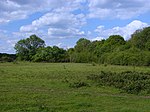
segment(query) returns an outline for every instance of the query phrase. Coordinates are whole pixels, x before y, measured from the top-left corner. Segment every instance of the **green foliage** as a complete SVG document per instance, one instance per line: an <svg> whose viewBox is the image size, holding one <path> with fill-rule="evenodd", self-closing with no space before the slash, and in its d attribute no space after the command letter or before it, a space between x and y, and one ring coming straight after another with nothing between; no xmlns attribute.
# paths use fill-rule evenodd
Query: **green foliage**
<svg viewBox="0 0 150 112"><path fill-rule="evenodd" d="M74 48L69 48L67 51L68 57L70 62L75 62L75 52Z"/></svg>
<svg viewBox="0 0 150 112"><path fill-rule="evenodd" d="M96 86L100 83L93 83L93 81L87 79L86 77L92 74L99 74L100 71L104 71L106 73L108 71L120 73L124 71L133 71L133 67L125 66L111 66L109 65L105 66L101 65L97 66L92 66L91 64L71 63L38 63L22 62L18 62L18 64L8 63L0 63L0 111L3 112L99 112L103 111L110 112L149 112L150 108L150 103L149 94L147 94L148 90L143 90L139 93L142 95L127 94L114 87L104 86ZM139 73L150 73L150 67L136 67L135 71ZM77 87L79 88L69 87L70 83L74 84L78 82ZM86 86L78 87L82 82L87 84L91 86ZM148 84L150 82L146 82L147 87L146 88L150 87ZM68 81L61 81L65 79ZM128 79L130 79L128 75Z"/></svg>
<svg viewBox="0 0 150 112"><path fill-rule="evenodd" d="M14 54L12 54L0 53L0 62L11 62L15 61L16 57L16 55Z"/></svg>
<svg viewBox="0 0 150 112"><path fill-rule="evenodd" d="M111 45L120 45L125 44L125 42L124 38L119 35L112 35L106 40L106 44L107 43Z"/></svg>
<svg viewBox="0 0 150 112"><path fill-rule="evenodd" d="M36 54L34 55L32 60L35 62L67 62L68 60L67 59L67 55L65 50L56 46L51 47L49 46L47 47L38 49Z"/></svg>
<svg viewBox="0 0 150 112"><path fill-rule="evenodd" d="M146 42L145 47L149 52L150 50L150 40Z"/></svg>
<svg viewBox="0 0 150 112"><path fill-rule="evenodd" d="M115 52L111 53L107 53L100 58L100 63L104 63L118 65L125 65L140 66L149 66L150 64L150 52L146 51L140 51L137 49L130 49L126 51Z"/></svg>
<svg viewBox="0 0 150 112"><path fill-rule="evenodd" d="M92 80L99 84L100 85L108 86L112 86L120 89L128 93L134 94L138 94L143 91L145 91L145 93L150 94L150 74L148 73L144 73L129 71L119 73L107 72L101 71L101 73L97 75L91 75L87 76L87 79Z"/></svg>
<svg viewBox="0 0 150 112"><path fill-rule="evenodd" d="M67 50L65 50L56 46L50 47L51 46L45 47L44 46L44 41L35 35L30 36L30 38L24 39L21 40L16 43L15 47L17 54L18 58L21 60L31 61L38 62L66 62L87 63L91 63L93 62L103 64L122 65L143 66L149 66L150 64L150 27L148 27L141 30L138 30L133 34L131 39L127 41L125 41L123 37L119 35L112 35L108 38L106 40L96 41L91 41L87 39L83 38L80 38L76 43L75 47Z"/></svg>
<svg viewBox="0 0 150 112"><path fill-rule="evenodd" d="M104 44L101 49L102 49L103 52L113 52L114 50L115 49L120 46L125 44L125 42L124 38L118 35L113 35L109 37L104 43Z"/></svg>
<svg viewBox="0 0 150 112"><path fill-rule="evenodd" d="M31 35L30 38L23 39L17 42L14 48L15 48L18 58L21 60L31 61L32 59L32 55L33 57L36 53L37 49L38 49L45 46L45 42L41 39L35 35Z"/></svg>
<svg viewBox="0 0 150 112"><path fill-rule="evenodd" d="M144 49L144 50L148 48L146 48L147 46L146 47L147 41L149 44L150 38L150 27L145 28L140 30L135 31L135 33L134 33L129 41L130 43L131 41L132 45L140 49Z"/></svg>
<svg viewBox="0 0 150 112"><path fill-rule="evenodd" d="M125 41L124 38L119 35L113 35L109 37L109 38L105 40L97 41L90 42L89 40L82 38L77 42L77 44L74 49L76 49L68 56L71 56L73 60L71 61L74 62L84 63L87 62L94 62L102 64L106 64L119 65L123 65L142 66L149 66L150 64L150 54L149 49L150 51L150 44L149 33L150 27L146 28L145 29L136 31L132 36L132 37L129 41ZM142 43L141 45L145 47L138 47L140 44L141 41Z"/></svg>
<svg viewBox="0 0 150 112"><path fill-rule="evenodd" d="M75 47L75 51L81 53L79 52L83 52L88 49L88 47L91 42L88 40L84 38L82 38L78 40Z"/></svg>

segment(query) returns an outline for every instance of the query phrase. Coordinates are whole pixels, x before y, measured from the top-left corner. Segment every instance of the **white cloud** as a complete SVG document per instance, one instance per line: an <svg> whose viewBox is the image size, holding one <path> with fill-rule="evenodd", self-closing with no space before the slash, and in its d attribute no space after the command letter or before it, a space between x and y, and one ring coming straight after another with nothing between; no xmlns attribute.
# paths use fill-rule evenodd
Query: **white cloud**
<svg viewBox="0 0 150 112"><path fill-rule="evenodd" d="M20 30L22 33L27 32L39 32L37 31L43 28L48 30L48 32L46 34L49 36L47 37L56 38L65 38L72 37L83 36L85 35L83 31L80 31L80 29L85 23L86 25L86 20L84 15L82 14L76 14L76 15L69 12L64 12L61 10L53 11L48 13L44 15L38 19L33 21L30 25L22 26L20 29Z"/></svg>
<svg viewBox="0 0 150 112"><path fill-rule="evenodd" d="M97 38L93 38L92 41L101 40L105 39L102 37L95 37Z"/></svg>
<svg viewBox="0 0 150 112"><path fill-rule="evenodd" d="M76 15L66 12L62 12L63 11L59 12L54 12L48 13L36 20L32 22L32 26L38 27L47 26L56 28L57 27L65 28L71 26L69 25L74 26L76 27L78 25L82 26L85 22L84 15L82 14Z"/></svg>
<svg viewBox="0 0 150 112"><path fill-rule="evenodd" d="M13 1L7 0L1 0L0 3L0 12L1 14L0 19L0 23L2 23L9 22L13 20L22 19L27 17L28 13L30 14L30 12L33 12L31 11L29 12L29 7L27 6L22 6L18 4Z"/></svg>
<svg viewBox="0 0 150 112"><path fill-rule="evenodd" d="M107 38L111 35L120 35L124 37L126 41L127 40L131 37L131 33L132 35L136 30L141 29L148 26L148 24L137 20L135 20L133 21L127 25L123 27L115 27L111 29L105 29L104 26L98 26L96 30L94 31L98 33L99 37L94 39L94 40L98 39L98 40L102 38L103 36L103 38Z"/></svg>
<svg viewBox="0 0 150 112"><path fill-rule="evenodd" d="M134 17L144 13L150 11L150 7L149 0L105 0L35 0L0 0L0 14L1 12L0 20L0 24L9 22L14 20L23 19L28 17L32 14L36 12L51 11L55 10L56 11L64 11L62 12L70 11L70 12L78 9L82 9L83 7L89 12L88 17L93 18L105 18L105 17L126 19Z"/></svg>
<svg viewBox="0 0 150 112"><path fill-rule="evenodd" d="M150 4L147 2L150 0L131 0L133 1L129 0L88 0L89 2L89 12L90 12L88 16L91 18L115 18L126 19L134 17L144 13L150 11Z"/></svg>
<svg viewBox="0 0 150 112"><path fill-rule="evenodd" d="M54 28L50 28L49 27L48 32L49 37L54 38L71 38L72 36L72 38L76 37L80 37L85 36L85 33L82 31L78 31L80 30L72 28L68 29L64 29Z"/></svg>
<svg viewBox="0 0 150 112"><path fill-rule="evenodd" d="M0 52L6 52L10 51L14 52L13 45L14 47L15 42L23 38L29 37L30 35L35 34L44 40L48 40L48 42L52 42L46 38L49 38L47 37L55 38L54 41L56 38L61 39L59 38L65 39L63 38L78 37L83 36L86 34L82 31L80 31L80 29L86 22L85 17L86 16L80 13L78 14L73 14L73 11L80 9L84 6L81 4L87 1L85 0L37 0L35 3L35 0L0 0L0 14L1 12L0 19L0 24L7 23L15 20L24 19L37 12L43 12L41 13L47 12L47 13L35 20L30 24L26 25L20 27L20 31L5 33L0 32L0 48L1 48Z"/></svg>
<svg viewBox="0 0 150 112"><path fill-rule="evenodd" d="M31 25L27 25L25 26L21 26L20 29L21 32L30 32L38 30L36 29L38 28Z"/></svg>
<svg viewBox="0 0 150 112"><path fill-rule="evenodd" d="M62 43L59 43L55 46L61 47L62 45Z"/></svg>
<svg viewBox="0 0 150 112"><path fill-rule="evenodd" d="M57 9L57 11L60 7L62 10L64 6L66 10L74 10L81 7L81 3L86 2L83 0L76 0L72 1L68 0L35 0L37 1L33 0L0 0L0 14L1 12L0 20L0 24L8 22L15 20L27 18L30 15L36 12L50 11L53 10Z"/></svg>
<svg viewBox="0 0 150 112"><path fill-rule="evenodd" d="M18 40L8 40L6 41L10 46L14 47Z"/></svg>
<svg viewBox="0 0 150 112"><path fill-rule="evenodd" d="M85 15L81 13L75 14L72 12L79 9L83 7L82 3L86 2L86 0L76 0L72 1L68 0L58 0L52 1L54 0L48 0L50 5L52 2L54 5L58 5L61 7L55 6L55 8L51 10L50 10L45 14L39 18L31 22L33 23L26 25L20 27L20 32L23 33L36 33L40 30L43 29L49 31L47 32L43 32L46 34L42 34L48 36L46 37L57 38L65 38L72 37L83 36L85 35L83 31L80 31L80 28L84 25L86 24L86 19ZM59 5L60 3L61 5L61 6Z"/></svg>
<svg viewBox="0 0 150 112"><path fill-rule="evenodd" d="M13 48L16 42L16 40L15 39L7 38L10 37L8 33L9 33L9 32L5 30L1 30L0 28L0 52L3 53L14 53L14 49ZM11 36L12 36L12 35L11 34Z"/></svg>

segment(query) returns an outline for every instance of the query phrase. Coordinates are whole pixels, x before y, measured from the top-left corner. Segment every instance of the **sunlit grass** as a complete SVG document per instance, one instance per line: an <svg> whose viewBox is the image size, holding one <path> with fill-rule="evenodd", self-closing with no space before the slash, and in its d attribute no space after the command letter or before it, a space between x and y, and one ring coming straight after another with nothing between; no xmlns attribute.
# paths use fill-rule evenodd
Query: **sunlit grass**
<svg viewBox="0 0 150 112"><path fill-rule="evenodd" d="M118 66L114 66L106 65L108 66L100 65L85 64L71 63L36 63L21 62L17 63L1 63L0 66L0 112L148 112L150 109L150 98L147 96L140 96L123 93L119 90L111 87L98 86L86 79L87 75L96 74L102 71L109 71L116 72L129 71L150 72L150 67L134 67ZM71 87L69 85L75 82L83 82L88 84L90 86L85 86L77 88Z"/></svg>

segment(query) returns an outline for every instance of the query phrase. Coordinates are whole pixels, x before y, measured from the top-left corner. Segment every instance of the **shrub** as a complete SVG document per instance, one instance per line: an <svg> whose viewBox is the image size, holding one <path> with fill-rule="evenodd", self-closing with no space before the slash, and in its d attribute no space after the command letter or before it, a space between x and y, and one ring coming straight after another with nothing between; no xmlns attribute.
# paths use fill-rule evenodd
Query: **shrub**
<svg viewBox="0 0 150 112"><path fill-rule="evenodd" d="M87 76L88 81L89 80L92 80L97 83L101 85L108 86L112 86L120 89L128 93L134 94L138 94L142 91L146 91L146 93L150 94L150 73L145 73L129 71L119 73L107 72L101 71L100 74L96 75L91 75Z"/></svg>

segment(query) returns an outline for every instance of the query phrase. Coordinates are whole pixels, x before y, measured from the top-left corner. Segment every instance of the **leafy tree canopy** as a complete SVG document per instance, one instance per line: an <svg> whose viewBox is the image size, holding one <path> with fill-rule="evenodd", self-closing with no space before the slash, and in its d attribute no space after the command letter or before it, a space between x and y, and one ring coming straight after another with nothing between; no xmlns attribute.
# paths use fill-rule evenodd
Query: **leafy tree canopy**
<svg viewBox="0 0 150 112"><path fill-rule="evenodd" d="M149 47L150 39L150 27L148 27L140 30L135 31L132 35L131 39L128 41L133 44L132 45L138 48L144 50L142 49L147 49L148 46L148 49L149 49L148 45Z"/></svg>
<svg viewBox="0 0 150 112"><path fill-rule="evenodd" d="M45 46L45 44L44 40L43 40L35 35L31 35L29 38L23 39L17 42L15 46L16 52L20 59L23 60L31 60L32 56L36 54L36 51L37 49Z"/></svg>
<svg viewBox="0 0 150 112"><path fill-rule="evenodd" d="M65 50L56 46L51 47L49 46L45 47L45 42L41 39L35 35L31 35L29 38L23 39L17 42L15 46L18 58L22 60L40 62L74 62L85 63L94 62L98 63L105 64L126 65L135 65L133 66L142 65L149 66L150 64L150 27L148 27L143 29L135 31L130 40L126 41L125 41L123 37L119 35L112 35L108 38L105 40L95 41L91 41L85 38L80 38L77 42L74 48L71 48L67 50ZM0 59L2 60L6 60L8 58L4 57Z"/></svg>

